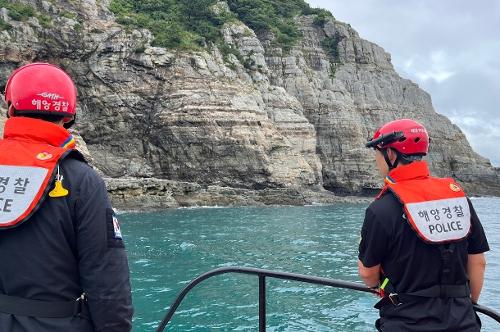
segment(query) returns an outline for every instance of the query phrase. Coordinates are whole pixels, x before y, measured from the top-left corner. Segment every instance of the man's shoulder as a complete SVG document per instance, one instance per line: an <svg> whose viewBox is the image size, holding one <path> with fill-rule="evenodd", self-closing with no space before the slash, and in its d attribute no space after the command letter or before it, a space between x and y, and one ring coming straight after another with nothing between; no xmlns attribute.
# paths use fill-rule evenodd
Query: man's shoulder
<svg viewBox="0 0 500 332"><path fill-rule="evenodd" d="M63 176L67 179L73 182L80 184L87 182L94 183L99 183L103 181L100 175L95 171L93 167L88 164L84 159L70 156L61 161L61 167L64 173Z"/></svg>
<svg viewBox="0 0 500 332"><path fill-rule="evenodd" d="M387 190L383 195L378 198L371 203L368 208L370 212L379 217L385 217L396 213L399 214L402 208L401 204L395 196L394 194Z"/></svg>
<svg viewBox="0 0 500 332"><path fill-rule="evenodd" d="M81 158L76 154L71 153L68 157L64 158L61 162L61 166L70 169L71 172L84 173L88 172L92 168L85 160Z"/></svg>

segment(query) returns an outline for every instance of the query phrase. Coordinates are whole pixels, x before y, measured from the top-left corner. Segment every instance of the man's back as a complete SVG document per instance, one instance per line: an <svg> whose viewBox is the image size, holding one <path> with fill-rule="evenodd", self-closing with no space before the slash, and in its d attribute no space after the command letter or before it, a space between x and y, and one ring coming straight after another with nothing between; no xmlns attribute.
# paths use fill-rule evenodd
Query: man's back
<svg viewBox="0 0 500 332"><path fill-rule="evenodd" d="M132 310L128 264L119 224L110 203L103 180L83 161L83 157L75 150L75 139L67 130L75 123L77 96L77 90L71 77L59 67L48 63L31 63L14 70L7 80L4 96L8 109L3 138L0 142L0 202L4 203L0 213L0 258L3 267L0 271L0 331L131 331Z"/></svg>
<svg viewBox="0 0 500 332"><path fill-rule="evenodd" d="M3 267L0 271L0 293L27 299L49 301L75 301L85 290L92 319L100 328L111 324L106 331L125 331L130 329L131 303L127 261L121 239L116 239L108 230L113 214L102 179L85 162L69 157L61 162L60 172L64 177L64 186L70 193L64 197L46 197L39 210L27 221L18 227L0 232L0 259L3 263ZM53 318L34 318L0 313L0 331L94 331L91 321L81 317Z"/></svg>
<svg viewBox="0 0 500 332"><path fill-rule="evenodd" d="M366 216L362 231L363 240L360 246L360 260L367 266L381 264L385 276L389 278L391 288L387 292L409 293L428 288L441 283L442 264L440 251L437 245L424 243L411 228L404 215L402 205L392 193L388 192L383 196L372 203L366 211ZM384 331L478 331L475 315L470 302L470 298L446 298L433 297L422 298L417 302L403 303L397 307L390 302L380 308L380 324ZM454 249L452 278L454 284L461 285L467 282L467 258L469 253L483 250L485 245L482 228L473 209L470 204L472 215L472 232L468 239L455 244Z"/></svg>

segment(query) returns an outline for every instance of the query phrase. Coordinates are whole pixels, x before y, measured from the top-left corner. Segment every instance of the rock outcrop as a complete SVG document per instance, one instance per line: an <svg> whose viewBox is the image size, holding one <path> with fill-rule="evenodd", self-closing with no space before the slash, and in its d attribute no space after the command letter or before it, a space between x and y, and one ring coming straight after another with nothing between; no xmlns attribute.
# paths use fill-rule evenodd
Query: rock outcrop
<svg viewBox="0 0 500 332"><path fill-rule="evenodd" d="M382 185L373 164L373 155L364 148L365 141L381 123L400 117L415 118L427 126L433 140L429 157L432 169L436 175L453 175L473 194L500 195L500 171L472 150L462 132L446 118L433 110L430 96L415 84L400 77L391 64L390 55L377 45L364 40L348 25L332 19L321 26L314 24L312 15L296 18L304 37L288 54L272 43L272 35L258 36L241 22L227 23L222 31L225 43L239 50L244 61L233 55L224 56L215 45L199 52L183 52L151 46L152 36L148 30L128 30L119 25L107 8L109 1L83 1L51 2L23 0L51 19L50 24L41 24L40 18L32 17L25 21L14 21L3 8L0 17L12 27L0 32L0 82L4 84L10 71L26 62L46 61L58 64L67 70L77 83L79 95L79 114L76 129L82 149L87 149L93 166L105 176L112 197L116 205L123 208L153 208L192 205L264 204L303 204L338 200L335 194L358 195L371 193ZM336 42L335 54L325 51L321 44L325 37Z"/></svg>

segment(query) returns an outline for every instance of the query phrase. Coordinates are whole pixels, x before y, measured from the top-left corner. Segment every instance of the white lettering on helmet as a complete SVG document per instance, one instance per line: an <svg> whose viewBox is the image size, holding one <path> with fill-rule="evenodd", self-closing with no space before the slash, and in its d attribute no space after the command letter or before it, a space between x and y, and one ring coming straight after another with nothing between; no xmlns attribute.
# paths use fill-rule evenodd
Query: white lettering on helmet
<svg viewBox="0 0 500 332"><path fill-rule="evenodd" d="M409 130L411 131L409 132L414 133L426 133L426 130L423 128L413 128Z"/></svg>
<svg viewBox="0 0 500 332"><path fill-rule="evenodd" d="M40 96L48 99L55 100L64 98L56 93L44 92L41 93L37 94L37 96Z"/></svg>

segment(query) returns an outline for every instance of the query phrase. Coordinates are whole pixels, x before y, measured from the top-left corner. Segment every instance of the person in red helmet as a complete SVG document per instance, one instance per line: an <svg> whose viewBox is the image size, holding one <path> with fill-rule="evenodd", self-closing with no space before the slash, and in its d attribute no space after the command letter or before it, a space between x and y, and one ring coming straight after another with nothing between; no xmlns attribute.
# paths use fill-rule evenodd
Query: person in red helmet
<svg viewBox="0 0 500 332"><path fill-rule="evenodd" d="M62 69L48 63L33 63L21 67L11 74L5 86L5 98L8 108L8 117L4 129L4 137L0 141L0 260L2 264L0 271L0 331L75 331L79 332L102 331L131 331L132 306L128 264L119 224L110 203L104 183L75 148L75 140L67 130L75 121L77 93L72 80Z"/></svg>
<svg viewBox="0 0 500 332"><path fill-rule="evenodd" d="M459 185L452 178L438 178L430 176L428 166L422 158L427 155L430 141L426 128L418 122L406 119L389 122L380 128L366 146L375 150L376 165L385 180L385 185L373 203L367 208L361 232L358 260L359 275L367 286L377 288L382 299L374 306L379 310L380 317L376 322L377 331L480 331L481 323L473 309L473 304L478 301L482 287L485 268L484 252L490 250L484 231L471 203Z"/></svg>

